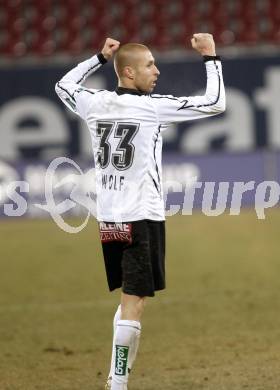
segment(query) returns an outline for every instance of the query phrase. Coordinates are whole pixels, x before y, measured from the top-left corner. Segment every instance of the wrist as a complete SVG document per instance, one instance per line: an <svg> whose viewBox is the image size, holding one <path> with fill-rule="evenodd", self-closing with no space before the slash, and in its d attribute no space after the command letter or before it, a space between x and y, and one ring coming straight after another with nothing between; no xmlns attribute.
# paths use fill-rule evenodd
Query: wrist
<svg viewBox="0 0 280 390"><path fill-rule="evenodd" d="M204 62L216 60L221 60L220 56L216 55L203 55L203 58Z"/></svg>
<svg viewBox="0 0 280 390"><path fill-rule="evenodd" d="M98 54L97 55L98 59L101 64L105 64L108 60L110 58L107 58L107 57L102 51Z"/></svg>
<svg viewBox="0 0 280 390"><path fill-rule="evenodd" d="M206 51L201 51L201 55L204 56L216 56L216 51L212 51L204 50Z"/></svg>

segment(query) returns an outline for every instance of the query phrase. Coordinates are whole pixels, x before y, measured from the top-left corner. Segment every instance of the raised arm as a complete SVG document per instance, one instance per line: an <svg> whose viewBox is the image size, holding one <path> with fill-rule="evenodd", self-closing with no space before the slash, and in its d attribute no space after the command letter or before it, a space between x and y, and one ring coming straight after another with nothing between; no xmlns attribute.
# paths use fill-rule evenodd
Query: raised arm
<svg viewBox="0 0 280 390"><path fill-rule="evenodd" d="M79 64L65 75L61 80L56 83L55 88L56 92L65 105L74 112L81 116L83 118L85 118L89 102L89 94L94 94L96 90L82 87L82 83L86 80L86 78L96 71L111 58L113 54L118 48L120 43L113 39L107 37L102 52Z"/></svg>
<svg viewBox="0 0 280 390"><path fill-rule="evenodd" d="M171 95L150 95L157 111L160 124L165 124L198 119L219 114L225 111L225 94L222 71L222 67L220 59L216 54L215 49L215 44L211 34L194 34L193 38L191 39L192 47L200 53L203 57L205 64L207 76L207 82L205 94L201 96L189 96L175 97Z"/></svg>

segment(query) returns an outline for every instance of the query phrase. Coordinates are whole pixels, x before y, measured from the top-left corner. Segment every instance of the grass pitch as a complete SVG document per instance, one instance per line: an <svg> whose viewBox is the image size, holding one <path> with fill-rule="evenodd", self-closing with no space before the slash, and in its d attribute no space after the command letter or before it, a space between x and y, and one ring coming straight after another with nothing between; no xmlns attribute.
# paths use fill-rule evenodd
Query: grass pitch
<svg viewBox="0 0 280 390"><path fill-rule="evenodd" d="M130 390L275 390L280 388L280 301L279 210L272 210L265 220L257 220L254 211L243 211L241 216L206 217L199 214L188 217L179 216L167 218L167 289L148 301L142 324L143 329L139 353L130 380ZM111 351L111 325L114 312L118 303L119 293L108 293L96 224L93 220L81 234L71 235L63 232L51 221L16 221L6 220L0 222L0 390L102 390L107 376Z"/></svg>

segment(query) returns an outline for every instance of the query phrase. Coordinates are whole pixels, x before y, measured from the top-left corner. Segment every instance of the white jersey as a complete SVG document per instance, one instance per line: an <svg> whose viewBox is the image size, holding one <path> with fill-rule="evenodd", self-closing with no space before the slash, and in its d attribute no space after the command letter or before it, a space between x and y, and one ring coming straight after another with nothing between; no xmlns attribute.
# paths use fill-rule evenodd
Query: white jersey
<svg viewBox="0 0 280 390"><path fill-rule="evenodd" d="M161 157L162 149L162 133L170 123L175 123L203 118L215 115L225 110L225 94L222 73L221 61L211 59L206 61L207 83L206 91L203 96L181 97L175 97L171 95L145 94L133 89L119 88L113 91L84 88L81 84L92 73L102 66L106 61L100 53L81 63L62 78L56 85L56 92L65 104L69 108L86 121L91 135L96 172L97 210L97 220L102 221L129 222L146 219L160 221L165 220L162 179Z"/></svg>

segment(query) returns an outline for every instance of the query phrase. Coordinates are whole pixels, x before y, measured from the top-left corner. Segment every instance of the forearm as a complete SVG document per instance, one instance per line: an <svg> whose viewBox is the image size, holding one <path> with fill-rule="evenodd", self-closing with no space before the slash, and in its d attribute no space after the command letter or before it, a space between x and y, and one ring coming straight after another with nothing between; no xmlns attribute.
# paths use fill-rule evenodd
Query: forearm
<svg viewBox="0 0 280 390"><path fill-rule="evenodd" d="M86 78L99 69L102 65L106 63L107 61L101 53L96 55L95 55L89 59L84 61L80 63L74 68L67 73L58 83L62 85L66 83L81 84L85 81Z"/></svg>
<svg viewBox="0 0 280 390"><path fill-rule="evenodd" d="M204 118L221 113L225 110L225 91L224 87L221 62L217 58L213 59L213 58L206 62L207 82L204 95L186 96L177 97L170 95L155 95L151 94L152 102L155 108L158 118L159 124L164 124L175 123Z"/></svg>
<svg viewBox="0 0 280 390"><path fill-rule="evenodd" d="M55 88L56 93L67 107L73 111L77 113L77 94L86 89L80 85L85 81L85 79L89 76L107 62L107 61L102 54L97 54L87 60L82 62L66 74L60 81L56 83Z"/></svg>
<svg viewBox="0 0 280 390"><path fill-rule="evenodd" d="M207 83L205 95L191 98L192 104L187 106L190 108L198 109L211 114L222 112L225 110L225 94L222 71L222 67L219 56L216 56L215 44L212 34L201 33L197 34L194 34L192 40L191 40L193 48L199 52L203 57L205 62L207 75Z"/></svg>
<svg viewBox="0 0 280 390"><path fill-rule="evenodd" d="M205 63L207 76L207 82L205 91L204 95L196 96L185 97L181 97L182 101L184 102L178 110L178 111L182 110L181 115L188 117L190 119L197 119L205 116L212 115L225 111L225 92L222 71L222 66L220 60L210 59ZM188 109L191 111L186 111Z"/></svg>
<svg viewBox="0 0 280 390"><path fill-rule="evenodd" d="M95 55L89 59L80 63L73 69L66 74L55 86L55 91L64 104L72 111L80 116L81 118L86 119L88 111L93 100L88 96L93 96L96 90L83 87L82 84L86 78L96 71L111 58L113 54L119 47L119 42L108 37L100 54Z"/></svg>
<svg viewBox="0 0 280 390"><path fill-rule="evenodd" d="M218 57L214 58L208 57L204 57L206 67L207 77L207 83L206 92L204 96L205 101L204 104L210 103L213 110L222 111L225 109L225 92L223 79L222 68L221 62Z"/></svg>

